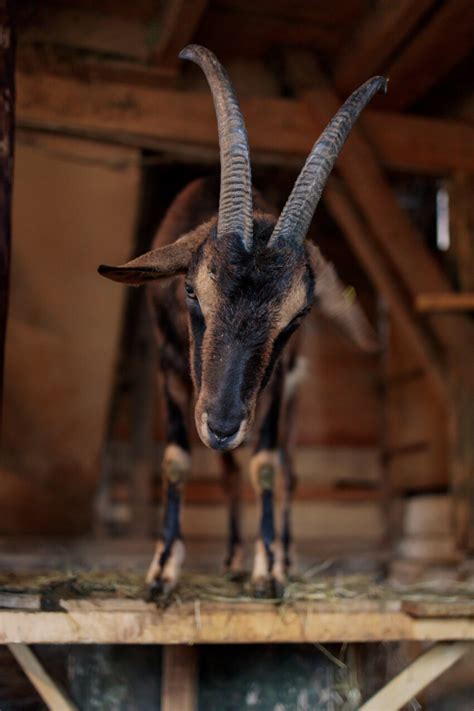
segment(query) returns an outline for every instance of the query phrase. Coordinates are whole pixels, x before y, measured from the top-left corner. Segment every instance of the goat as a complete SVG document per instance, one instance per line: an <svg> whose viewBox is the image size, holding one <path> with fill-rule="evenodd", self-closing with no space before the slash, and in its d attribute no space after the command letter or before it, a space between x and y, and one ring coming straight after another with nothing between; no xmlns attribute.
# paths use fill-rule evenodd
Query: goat
<svg viewBox="0 0 474 711"><path fill-rule="evenodd" d="M101 265L98 273L112 280L135 286L168 279L164 285L151 284L149 300L157 335L162 382L167 404L168 433L162 468L166 494L163 532L146 578L153 590L170 591L177 583L185 556L180 527L180 506L183 486L190 469L190 450L187 428L187 413L195 394L194 418L199 437L206 446L221 452L225 487L229 496L230 522L228 569L235 574L241 572L243 559L239 521L239 472L231 451L247 440L256 421L250 473L261 504L260 534L256 544L252 578L256 592L282 588L290 562L290 502L295 480L288 443L295 383L298 373L298 328L315 301L322 312L337 320L359 344L371 347L374 334L362 311L317 248L305 238L327 178L345 141L361 111L378 91L385 91L386 81L382 76L369 79L347 99L315 143L279 218L252 187L248 141L244 122L230 79L214 54L202 46L190 45L178 55L199 64L209 83L217 116L221 170L218 206L210 182L202 179L191 183L176 197L157 232L152 250L119 267ZM281 536L276 536L273 507L276 475L283 475L284 500Z"/></svg>

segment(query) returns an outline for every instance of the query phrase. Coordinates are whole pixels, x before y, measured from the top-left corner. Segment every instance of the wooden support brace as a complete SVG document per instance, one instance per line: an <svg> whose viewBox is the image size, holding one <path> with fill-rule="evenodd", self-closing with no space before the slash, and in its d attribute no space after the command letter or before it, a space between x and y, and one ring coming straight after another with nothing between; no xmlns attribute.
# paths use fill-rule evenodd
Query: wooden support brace
<svg viewBox="0 0 474 711"><path fill-rule="evenodd" d="M438 312L461 311L474 311L474 293L434 293L432 294L419 294L416 298L416 309L420 312Z"/></svg>
<svg viewBox="0 0 474 711"><path fill-rule="evenodd" d="M357 256L377 288L384 297L412 346L425 367L434 385L444 398L446 396L447 386L439 356L429 336L410 309L408 302L385 257L375 243L370 228L363 220L343 185L330 179L324 194L325 201L333 217L343 231Z"/></svg>
<svg viewBox="0 0 474 711"><path fill-rule="evenodd" d="M195 647L183 645L167 645L163 649L162 696L161 711L197 711L198 663L197 651Z"/></svg>
<svg viewBox="0 0 474 711"><path fill-rule="evenodd" d="M474 644L467 642L461 642L449 643L445 642L437 644L419 657L369 700L361 706L359 711L397 711L405 705L432 682L469 652L474 650Z"/></svg>
<svg viewBox="0 0 474 711"><path fill-rule="evenodd" d="M77 707L69 700L47 673L27 644L19 643L15 644L8 644L8 647L14 657L49 709L56 711L78 711Z"/></svg>

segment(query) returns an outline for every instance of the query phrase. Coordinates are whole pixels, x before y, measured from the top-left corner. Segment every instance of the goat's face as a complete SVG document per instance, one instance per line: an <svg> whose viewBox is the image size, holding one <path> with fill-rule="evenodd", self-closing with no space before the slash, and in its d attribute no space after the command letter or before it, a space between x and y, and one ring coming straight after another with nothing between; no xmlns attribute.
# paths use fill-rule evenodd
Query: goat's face
<svg viewBox="0 0 474 711"><path fill-rule="evenodd" d="M195 419L198 432L203 442L214 449L228 450L238 446L245 438L253 422L258 395L268 381L274 366L285 344L311 306L314 292L314 278L304 247L283 249L266 247L274 224L264 220L254 222L253 250L248 253L238 235L224 235L217 239L215 229L194 254L185 281L190 324L191 368L197 396Z"/></svg>
<svg viewBox="0 0 474 711"><path fill-rule="evenodd" d="M243 440L254 418L258 394L268 380L281 350L316 296L322 310L342 324L360 345L373 345L371 331L361 311L347 294L331 267L305 239L311 220L332 167L357 117L376 92L386 88L386 80L379 76L369 80L352 94L328 125L311 151L276 225L272 219L257 219L253 207L250 161L245 125L229 78L215 56L205 48L191 44L179 56L195 62L204 70L212 92L217 117L221 162L219 210L217 219L180 238L174 243L148 253L121 267L101 267L99 272L114 280L137 285L153 279L185 273L191 336L191 368L197 393L196 422L201 439L210 447L225 450L238 446Z"/></svg>

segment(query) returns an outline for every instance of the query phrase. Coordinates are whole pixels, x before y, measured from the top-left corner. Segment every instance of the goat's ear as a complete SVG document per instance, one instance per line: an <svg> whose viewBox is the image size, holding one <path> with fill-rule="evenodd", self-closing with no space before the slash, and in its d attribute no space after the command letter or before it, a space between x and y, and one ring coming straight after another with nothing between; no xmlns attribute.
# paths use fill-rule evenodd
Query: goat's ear
<svg viewBox="0 0 474 711"><path fill-rule="evenodd" d="M316 307L327 317L334 321L355 344L367 352L376 352L380 347L376 334L369 322L357 300L354 289L343 284L339 278L332 264L325 259L317 247L310 243L307 246L315 277L315 287Z"/></svg>
<svg viewBox="0 0 474 711"><path fill-rule="evenodd" d="M148 252L120 266L114 266L100 265L98 269L99 274L112 280L134 286L139 286L150 281L174 276L186 272L190 264L194 252L206 238L208 233L204 225L199 228L183 236L171 244Z"/></svg>

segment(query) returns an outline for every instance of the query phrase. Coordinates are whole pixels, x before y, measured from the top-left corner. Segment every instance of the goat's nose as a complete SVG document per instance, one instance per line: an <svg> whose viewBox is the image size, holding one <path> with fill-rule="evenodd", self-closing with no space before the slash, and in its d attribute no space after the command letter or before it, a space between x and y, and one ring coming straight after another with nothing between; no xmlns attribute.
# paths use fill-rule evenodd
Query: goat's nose
<svg viewBox="0 0 474 711"><path fill-rule="evenodd" d="M224 443L232 438L238 431L244 418L243 413L235 414L217 415L210 412L208 414L207 425L211 434L215 436L220 443Z"/></svg>

